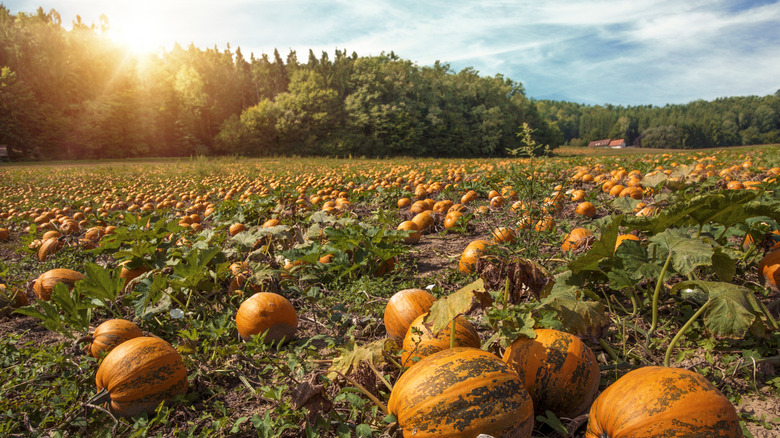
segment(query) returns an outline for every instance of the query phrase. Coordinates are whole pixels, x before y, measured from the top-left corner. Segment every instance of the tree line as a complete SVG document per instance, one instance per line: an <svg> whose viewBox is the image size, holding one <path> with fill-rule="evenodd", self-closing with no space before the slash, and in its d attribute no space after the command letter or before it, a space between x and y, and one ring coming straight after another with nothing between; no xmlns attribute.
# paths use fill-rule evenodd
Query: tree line
<svg viewBox="0 0 780 438"><path fill-rule="evenodd" d="M239 154L245 156L294 155L480 157L505 156L529 141L518 134L522 125L531 127L533 143L554 147L610 137L653 147L703 147L779 141L780 96L733 98L668 107L606 107L528 99L521 84L501 75L482 76L469 67L456 73L445 62L423 67L390 53L367 57L341 50L317 55L310 50L305 60L292 50L284 57L279 53L244 56L240 48L183 48L178 45L163 53L134 55L107 37L108 20L102 17L99 24L86 24L78 16L68 31L56 10L13 14L0 3L0 144L7 145L12 159L31 160Z"/></svg>

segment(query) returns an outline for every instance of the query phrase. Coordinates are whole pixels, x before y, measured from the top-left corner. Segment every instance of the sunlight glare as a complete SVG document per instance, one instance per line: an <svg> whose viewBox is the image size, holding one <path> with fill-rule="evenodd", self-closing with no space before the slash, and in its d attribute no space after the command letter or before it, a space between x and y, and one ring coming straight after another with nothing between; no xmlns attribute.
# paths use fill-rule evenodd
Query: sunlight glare
<svg viewBox="0 0 780 438"><path fill-rule="evenodd" d="M150 12L154 9L145 6L142 1L130 9L115 12L115 17L109 16L109 36L117 43L124 46L135 54L153 53L168 46L171 42L167 40L169 30L163 18Z"/></svg>

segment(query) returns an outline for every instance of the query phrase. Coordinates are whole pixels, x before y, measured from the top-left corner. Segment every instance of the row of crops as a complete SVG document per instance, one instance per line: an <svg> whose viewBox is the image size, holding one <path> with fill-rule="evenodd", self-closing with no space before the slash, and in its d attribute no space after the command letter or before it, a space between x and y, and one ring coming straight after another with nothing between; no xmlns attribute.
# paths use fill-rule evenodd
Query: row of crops
<svg viewBox="0 0 780 438"><path fill-rule="evenodd" d="M3 436L405 436L611 436L769 436L778 426L778 289L780 273L780 147L770 146L734 150L524 159L446 160L197 159L178 161L0 167L0 322L5 328L0 348L3 373L0 431Z"/></svg>

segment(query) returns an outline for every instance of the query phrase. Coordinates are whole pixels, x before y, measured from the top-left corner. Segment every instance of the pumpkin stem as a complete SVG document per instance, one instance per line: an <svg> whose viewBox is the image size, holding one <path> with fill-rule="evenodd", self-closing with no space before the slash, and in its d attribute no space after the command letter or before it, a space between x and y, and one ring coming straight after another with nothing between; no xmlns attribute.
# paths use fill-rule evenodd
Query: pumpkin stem
<svg viewBox="0 0 780 438"><path fill-rule="evenodd" d="M100 391L94 396L87 401L87 404L98 405L102 405L109 401L110 401L111 397L109 391L105 388Z"/></svg>

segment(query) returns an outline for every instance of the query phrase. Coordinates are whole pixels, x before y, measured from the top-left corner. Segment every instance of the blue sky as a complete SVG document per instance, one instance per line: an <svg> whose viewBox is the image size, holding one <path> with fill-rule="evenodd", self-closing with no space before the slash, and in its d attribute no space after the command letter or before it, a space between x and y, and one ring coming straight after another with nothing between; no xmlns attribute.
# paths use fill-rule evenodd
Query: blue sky
<svg viewBox="0 0 780 438"><path fill-rule="evenodd" d="M425 1L373 0L365 1L325 0L69 0L51 1L1 0L12 13L54 9L60 13L67 28L78 13L86 23L97 22L101 13L107 15L115 39L146 48L171 47L175 41L186 47L191 43L198 47L241 48L247 59L250 53L271 53L277 47L284 58L292 48L304 63L310 48L318 55L340 49L366 56L391 51L420 65L431 65L437 60L447 63L456 71L470 66L483 75L501 74L523 84L528 96L535 99L555 99L590 104L634 105L684 103L699 99L712 100L718 97L771 94L780 89L780 1L687 0L546 0Z"/></svg>

